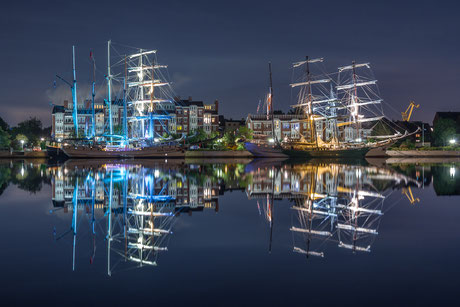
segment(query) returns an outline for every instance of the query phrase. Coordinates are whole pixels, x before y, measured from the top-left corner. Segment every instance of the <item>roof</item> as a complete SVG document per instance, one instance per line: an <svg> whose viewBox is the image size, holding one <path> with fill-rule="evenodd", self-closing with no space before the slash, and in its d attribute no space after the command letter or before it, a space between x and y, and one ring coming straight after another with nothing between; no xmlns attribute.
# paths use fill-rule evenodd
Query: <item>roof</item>
<svg viewBox="0 0 460 307"><path fill-rule="evenodd" d="M305 116L300 114L274 114L274 118L277 119L284 120L303 119L305 119ZM248 114L247 120L251 119L253 120L271 120L271 114L267 119L267 115L265 114Z"/></svg>
<svg viewBox="0 0 460 307"><path fill-rule="evenodd" d="M59 113L64 113L65 111L65 110L64 106L56 105L53 106L52 114Z"/></svg>
<svg viewBox="0 0 460 307"><path fill-rule="evenodd" d="M194 105L202 107L203 105L203 101L199 101L183 100L178 100L177 103L180 106L189 106Z"/></svg>

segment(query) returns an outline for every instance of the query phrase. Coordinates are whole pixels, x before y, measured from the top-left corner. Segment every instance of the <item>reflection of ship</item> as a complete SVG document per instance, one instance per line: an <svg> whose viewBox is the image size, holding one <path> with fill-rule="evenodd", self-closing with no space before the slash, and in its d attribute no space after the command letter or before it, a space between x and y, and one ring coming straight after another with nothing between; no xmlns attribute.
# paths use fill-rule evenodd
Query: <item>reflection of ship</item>
<svg viewBox="0 0 460 307"><path fill-rule="evenodd" d="M73 233L73 266L75 270L75 251L77 247L77 231L81 232L81 225L82 216L86 216L90 222L90 228L93 238L93 252L90 263L94 262L96 236L100 236L96 229L104 229L103 234L107 243L107 274L111 275L113 270L121 261L131 263L137 266L152 265L157 265L157 258L160 253L167 251L167 238L171 231L175 218L180 212L194 210L201 208L210 208L218 210L217 194L217 188L210 179L204 181L202 186L198 186L196 179L187 176L179 172L164 171L160 168L148 168L138 164L123 164L115 163L111 164L70 169L66 166L58 167L52 169L53 206L58 210L62 207L66 213L69 209L72 213L72 225L69 231L56 238L60 239L68 233Z"/></svg>
<svg viewBox="0 0 460 307"><path fill-rule="evenodd" d="M339 164L312 164L287 167L257 169L252 174L252 183L247 189L248 197L257 198L273 197L277 199L288 199L294 202L292 209L296 216L294 223L290 229L294 235L294 246L293 251L308 256L324 256L323 248L326 242L335 241L339 247L350 249L354 251L370 251L370 247L377 234L378 224L383 214L382 208L385 197L384 191L395 184L420 184L414 180L387 169Z"/></svg>

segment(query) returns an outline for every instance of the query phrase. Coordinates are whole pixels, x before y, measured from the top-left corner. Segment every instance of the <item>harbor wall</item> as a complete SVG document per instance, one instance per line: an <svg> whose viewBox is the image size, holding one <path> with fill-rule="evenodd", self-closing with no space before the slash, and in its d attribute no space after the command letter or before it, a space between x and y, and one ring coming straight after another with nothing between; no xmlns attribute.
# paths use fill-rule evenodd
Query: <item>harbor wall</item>
<svg viewBox="0 0 460 307"><path fill-rule="evenodd" d="M423 150L425 151L417 150L387 150L386 155L390 157L460 157L460 151L450 150Z"/></svg>
<svg viewBox="0 0 460 307"><path fill-rule="evenodd" d="M251 158L254 156L248 151L229 151L197 150L188 150L185 154L186 159L187 158Z"/></svg>

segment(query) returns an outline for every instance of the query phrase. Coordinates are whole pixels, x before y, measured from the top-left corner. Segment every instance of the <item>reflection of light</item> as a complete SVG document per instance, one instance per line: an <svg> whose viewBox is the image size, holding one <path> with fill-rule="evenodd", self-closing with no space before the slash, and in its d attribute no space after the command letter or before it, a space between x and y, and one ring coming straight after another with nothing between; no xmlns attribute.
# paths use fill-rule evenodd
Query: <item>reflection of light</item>
<svg viewBox="0 0 460 307"><path fill-rule="evenodd" d="M451 166L453 167L450 167L450 175L451 177L455 177L456 170L455 167Z"/></svg>
<svg viewBox="0 0 460 307"><path fill-rule="evenodd" d="M156 177L157 179L160 175L160 172L157 168L154 172L155 179Z"/></svg>
<svg viewBox="0 0 460 307"><path fill-rule="evenodd" d="M363 140L361 138L357 138L355 141L357 142L361 142Z"/></svg>
<svg viewBox="0 0 460 307"><path fill-rule="evenodd" d="M274 139L273 138L269 138L271 139L268 139L269 144L270 143L274 143Z"/></svg>

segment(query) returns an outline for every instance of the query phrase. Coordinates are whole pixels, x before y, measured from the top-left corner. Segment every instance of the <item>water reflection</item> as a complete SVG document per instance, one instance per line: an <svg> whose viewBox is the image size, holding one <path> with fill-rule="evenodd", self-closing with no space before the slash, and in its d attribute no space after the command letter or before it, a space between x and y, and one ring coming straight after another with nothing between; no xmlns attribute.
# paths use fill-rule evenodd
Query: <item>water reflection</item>
<svg viewBox="0 0 460 307"><path fill-rule="evenodd" d="M326 242L337 242L338 247L348 249L353 251L370 252L371 245L377 234L378 226L383 215L384 201L388 190L399 187L421 186L421 182L386 168L340 164L306 164L302 165L285 165L281 167L273 167L259 168L251 173L252 180L247 189L248 198L267 200L263 206L265 215L270 225L270 233L273 228L273 204L275 199L287 199L291 201L291 208L293 212L292 225L290 229L293 233L294 242L293 251L304 255L324 257L323 249Z"/></svg>
<svg viewBox="0 0 460 307"><path fill-rule="evenodd" d="M208 210L219 212L219 199L226 191L243 190L267 224L268 252L273 250L273 235L284 216L277 215L279 205L289 204L291 221L287 230L292 233L292 257L327 257L327 247L333 246L356 253L369 253L379 233L379 226L386 212L396 204L386 202L389 195L398 190L400 201L406 204L417 204L417 188L426 187L432 184L437 195L460 195L460 169L458 164L430 165L399 164L380 166L316 162L300 163L286 162L216 163L200 164L158 161L130 161L100 162L94 161L68 161L65 165L52 166L36 162L20 161L0 164L0 195L10 183L34 194L46 184L51 186L52 215L65 217L69 227L54 226L53 232L56 242L72 242L72 270L78 270L78 253L88 254L90 263L95 263L96 254L103 254L106 259L107 274L132 268L157 266L162 257L167 257L169 240L174 237L174 226L181 214L190 215ZM82 239L90 238L91 245L84 247L77 243Z"/></svg>

